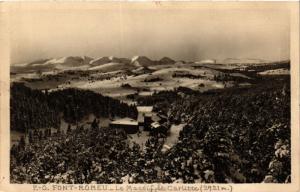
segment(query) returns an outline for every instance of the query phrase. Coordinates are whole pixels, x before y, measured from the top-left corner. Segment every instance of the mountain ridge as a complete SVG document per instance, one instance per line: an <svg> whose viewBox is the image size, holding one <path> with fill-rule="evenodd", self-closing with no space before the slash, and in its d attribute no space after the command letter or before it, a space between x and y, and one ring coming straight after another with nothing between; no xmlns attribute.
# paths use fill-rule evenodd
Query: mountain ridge
<svg viewBox="0 0 300 192"><path fill-rule="evenodd" d="M227 58L223 60L209 59L209 58L196 61L192 62L188 62L180 60L173 60L172 58L165 56L158 60L154 60L146 56L134 56L130 58L119 57L111 56L106 56L95 58L90 57L86 56L67 56L65 57L54 58L44 59L39 59L31 62L20 64L15 64L11 65L11 71L14 73L24 73L41 72L45 72L71 70L87 70L101 68L100 66L112 63L120 66L132 68L149 67L159 65L165 65L184 64L188 63L203 64L253 64L267 63L272 62L263 59L243 58Z"/></svg>

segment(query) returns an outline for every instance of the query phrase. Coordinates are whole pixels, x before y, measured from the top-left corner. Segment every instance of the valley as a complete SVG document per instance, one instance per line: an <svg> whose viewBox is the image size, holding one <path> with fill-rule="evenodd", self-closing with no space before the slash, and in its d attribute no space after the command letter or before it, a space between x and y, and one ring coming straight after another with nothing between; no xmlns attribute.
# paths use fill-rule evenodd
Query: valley
<svg viewBox="0 0 300 192"><path fill-rule="evenodd" d="M166 57L156 62L143 56L130 59L125 58L105 57L95 59L88 57L66 57L57 59L43 60L27 64L11 66L11 180L16 183L138 183L228 183L289 182L290 174L290 96L290 61L269 62L260 60L253 63L245 63L233 58L223 63L217 63L213 60L194 62L175 61ZM54 154L54 158L46 159ZM23 167L30 172L24 172Z"/></svg>

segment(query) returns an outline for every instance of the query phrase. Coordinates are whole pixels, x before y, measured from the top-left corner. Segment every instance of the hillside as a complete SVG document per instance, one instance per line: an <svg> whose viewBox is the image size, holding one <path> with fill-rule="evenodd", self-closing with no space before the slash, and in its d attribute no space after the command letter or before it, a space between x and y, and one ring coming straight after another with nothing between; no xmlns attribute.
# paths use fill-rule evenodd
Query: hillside
<svg viewBox="0 0 300 192"><path fill-rule="evenodd" d="M97 117L112 117L116 116L123 117L128 116L134 118L138 115L135 106L130 106L117 100L86 90L70 89L59 90L54 92L48 93L49 92L44 93L38 90L33 90L20 83L13 83L11 87L11 100L10 104L11 110L10 109L11 119L11 130L16 130L22 132L24 132L29 129L36 129L48 127L58 128L60 125L61 116L67 123L75 123L79 121L83 118L93 113Z"/></svg>
<svg viewBox="0 0 300 192"><path fill-rule="evenodd" d="M112 57L103 57L91 60L92 59L87 57L72 57L46 61L47 64L22 65L18 67L24 67L28 69L27 73L16 72L11 75L12 81L23 82L29 87L33 89L47 89L51 91L59 90L67 88L77 88L91 90L98 93L118 99L128 103L135 103L135 101L129 98L136 94L140 96L147 95L151 95L157 91L172 90L181 87L185 87L199 91L205 91L213 89L219 89L236 86L248 86L256 83L265 73L270 75L281 72L279 73L289 74L289 62L262 63L258 65L240 64L236 65L232 64L228 65L205 62L204 63L194 62L176 62L168 57L164 57L158 61L154 61L144 56L138 56L131 59ZM74 67L64 67L64 70L60 70L57 66L68 66L70 61L78 62ZM54 67L55 70L47 72L37 71L40 67L49 68ZM127 84L131 87L122 87L123 84ZM83 58L87 61L83 62Z"/></svg>
<svg viewBox="0 0 300 192"><path fill-rule="evenodd" d="M11 179L12 183L84 183L210 183L290 183L291 173L290 114L290 85L289 76L263 76L260 81L248 87L236 87L211 90L204 93L183 87L174 90L158 92L144 100L139 101L143 104L154 105L156 112L168 119L167 124L179 125L183 126L177 142L166 150L162 150L164 146L164 141L169 135L151 134L143 146L137 144L129 145L128 140L129 136L123 131L118 131L108 128L98 128L92 125L90 129L84 129L76 127L64 134L44 138L30 144L25 148L21 141L18 147L13 146L11 150ZM68 116L70 121L87 110L104 108L104 114L109 111L107 101L102 97L101 101L94 100L94 96L99 99L98 94L87 91L72 89L51 93L52 101L51 106L56 106ZM114 106L118 113L124 114L118 106Z"/></svg>
<svg viewBox="0 0 300 192"><path fill-rule="evenodd" d="M290 170L290 92L288 77L282 81L277 81L273 84L265 83L260 84L247 89L241 89L224 90L209 94L191 96L187 96L172 103L169 112L169 116L173 121L178 122L185 121L188 125L184 127L180 137L181 145L174 146L179 150L183 146L189 146L189 152L201 150L203 155L211 166L211 170L215 173L214 178L216 182L236 182L234 183L246 182L255 183L264 181L283 182L289 177ZM175 158L179 156L173 152L172 157Z"/></svg>

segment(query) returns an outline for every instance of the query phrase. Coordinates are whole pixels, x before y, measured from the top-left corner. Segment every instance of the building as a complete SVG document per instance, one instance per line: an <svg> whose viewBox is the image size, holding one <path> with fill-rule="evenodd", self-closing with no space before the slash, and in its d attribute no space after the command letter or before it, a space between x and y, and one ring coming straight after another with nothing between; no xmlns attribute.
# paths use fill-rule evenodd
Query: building
<svg viewBox="0 0 300 192"><path fill-rule="evenodd" d="M144 115L148 114L151 115L153 111L153 106L137 106L138 115Z"/></svg>
<svg viewBox="0 0 300 192"><path fill-rule="evenodd" d="M151 129L151 123L153 122L152 117L152 115L146 114L144 117L144 124L143 122L144 131L150 131Z"/></svg>
<svg viewBox="0 0 300 192"><path fill-rule="evenodd" d="M139 106L137 107L138 113L138 123L140 128L146 131L149 131L151 127L153 112L153 106Z"/></svg>
<svg viewBox="0 0 300 192"><path fill-rule="evenodd" d="M156 133L154 132L160 133L167 134L169 130L169 127L167 123L167 117L164 116L153 112L153 106L138 106L137 108L138 112L138 116L137 120L135 120L130 118L126 118L120 119L110 122L109 126L110 128L121 129L125 130L128 134L133 134L138 132L139 131L148 131L152 133Z"/></svg>
<svg viewBox="0 0 300 192"><path fill-rule="evenodd" d="M123 129L126 133L131 134L137 133L139 130L139 126L138 121L135 120L130 118L123 118L121 119L120 119L110 122L109 126L110 128L119 129Z"/></svg>
<svg viewBox="0 0 300 192"><path fill-rule="evenodd" d="M156 133L161 133L166 135L167 134L169 130L165 125L160 123L156 121L156 122L151 123L151 127L150 130L151 128L151 133L158 134Z"/></svg>

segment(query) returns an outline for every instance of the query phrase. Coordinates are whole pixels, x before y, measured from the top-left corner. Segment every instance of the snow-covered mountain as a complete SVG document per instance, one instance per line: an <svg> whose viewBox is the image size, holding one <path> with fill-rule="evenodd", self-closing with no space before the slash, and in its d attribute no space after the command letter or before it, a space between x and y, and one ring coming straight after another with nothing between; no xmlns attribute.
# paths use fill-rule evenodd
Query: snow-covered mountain
<svg viewBox="0 0 300 192"><path fill-rule="evenodd" d="M85 56L69 56L67 57L56 58L48 59L42 59L34 61L29 63L13 65L11 67L11 73L47 73L55 71L76 70L98 70L101 72L109 72L119 68L123 70L138 70L144 71L149 68L157 66L170 65L176 65L192 63L205 64L213 64L217 63L224 64L257 64L269 62L267 61L259 59L244 59L228 58L219 62L214 59L207 59L196 62L184 62L176 61L168 57L164 57L159 60L152 60L145 56L135 56L130 59L128 58L121 58L112 56L108 56L96 58L93 58Z"/></svg>
<svg viewBox="0 0 300 192"><path fill-rule="evenodd" d="M164 57L158 61L160 65L161 64L173 64L176 62L174 60L169 58L170 57Z"/></svg>
<svg viewBox="0 0 300 192"><path fill-rule="evenodd" d="M109 57L112 63L119 63L130 64L131 60L127 58L120 58L112 56Z"/></svg>
<svg viewBox="0 0 300 192"><path fill-rule="evenodd" d="M28 63L20 65L12 65L11 67L11 71L17 73L21 72L24 73L41 72L45 72L57 70L61 70L80 69L84 69L88 68L88 66L91 60L93 60L92 58L85 56L68 56L70 57L65 57L50 59L43 59Z"/></svg>
<svg viewBox="0 0 300 192"><path fill-rule="evenodd" d="M215 64L216 62L216 60L214 59L205 59L201 60L194 63L201 64Z"/></svg>
<svg viewBox="0 0 300 192"><path fill-rule="evenodd" d="M226 58L226 59L219 61L218 62L218 63L227 64L255 64L264 63L271 62L266 60L261 59L245 58Z"/></svg>
<svg viewBox="0 0 300 192"><path fill-rule="evenodd" d="M111 59L108 57L102 57L95 59L91 60L89 64L92 66L97 66L109 63L111 62Z"/></svg>
<svg viewBox="0 0 300 192"><path fill-rule="evenodd" d="M63 67L64 66L69 67L85 65L89 64L91 60L93 60L92 58L85 56L80 57L76 56L77 57L71 56L67 57L64 57L56 59L52 59L45 62L45 64L61 65L59 66Z"/></svg>
<svg viewBox="0 0 300 192"><path fill-rule="evenodd" d="M155 64L156 62L152 60L145 56L136 56L131 59L131 64L132 64L137 67L147 67Z"/></svg>

